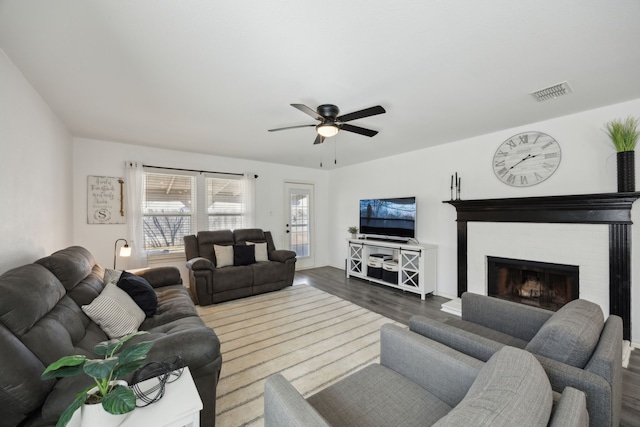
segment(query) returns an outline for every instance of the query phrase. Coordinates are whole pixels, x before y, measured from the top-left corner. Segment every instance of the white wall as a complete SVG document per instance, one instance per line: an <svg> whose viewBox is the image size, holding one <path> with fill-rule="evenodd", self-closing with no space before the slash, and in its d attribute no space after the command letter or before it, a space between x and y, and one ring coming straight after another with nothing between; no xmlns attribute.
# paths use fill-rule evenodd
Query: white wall
<svg viewBox="0 0 640 427"><path fill-rule="evenodd" d="M616 179L615 152L602 128L607 121L632 115L640 117L640 99L542 122L534 123L456 142L332 171L329 184L332 206L337 207L331 217L329 232L336 237L329 242L330 264L343 269L347 251L346 244L347 226L358 225L358 200L363 198L416 196L418 213L417 224L417 238L422 242L439 245L438 260L438 294L449 297L455 296L457 287L457 273L455 208L441 202L450 198L450 176L457 171L462 178L462 199L475 199L617 192ZM559 168L551 178L537 185L526 188L516 188L505 185L495 177L491 164L492 158L498 146L509 137L524 131L541 131L554 137L562 147L562 160ZM640 268L634 268L633 273L632 308L632 332L634 342L640 345ZM634 222L633 240L636 246L640 243L640 206L635 206L632 215ZM633 265L639 265L640 251L633 252Z"/></svg>
<svg viewBox="0 0 640 427"><path fill-rule="evenodd" d="M2 50L0 50L0 179L0 253L0 273L17 266L28 263L70 244L72 240L72 138L60 121Z"/></svg>
<svg viewBox="0 0 640 427"><path fill-rule="evenodd" d="M271 231L277 248L282 248L285 236L284 230L285 218L283 192L285 181L313 183L315 191L315 204L317 208L316 223L316 253L315 266L328 265L328 221L325 209L328 204L328 171L287 166L275 164L146 147L114 142L75 138L73 143L74 151L73 184L74 242L89 249L103 266L113 266L114 241L119 238L127 238L127 225L87 224L87 175L124 177L124 161L129 160L140 161L144 164L156 166L235 173L252 172L260 176L256 181L256 227ZM118 268L127 268L126 259L118 259ZM172 264L184 268L185 260ZM187 280L183 269L183 280Z"/></svg>

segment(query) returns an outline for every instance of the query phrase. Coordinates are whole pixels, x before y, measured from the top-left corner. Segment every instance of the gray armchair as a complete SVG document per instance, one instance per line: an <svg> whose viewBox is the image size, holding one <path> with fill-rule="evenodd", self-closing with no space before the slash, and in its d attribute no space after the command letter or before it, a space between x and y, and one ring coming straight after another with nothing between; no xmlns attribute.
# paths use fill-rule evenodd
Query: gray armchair
<svg viewBox="0 0 640 427"><path fill-rule="evenodd" d="M567 387L554 405L552 390L544 370L531 354L519 349L506 347L499 351L485 363L399 326L387 324L381 328L381 348L380 363L369 365L310 397L305 400L280 373L269 377L265 383L264 406L264 426L303 426L307 427L392 425L397 426L518 426L587 426L589 417L586 410L584 393Z"/></svg>
<svg viewBox="0 0 640 427"><path fill-rule="evenodd" d="M496 352L506 345L521 348L534 354L548 375L553 389L560 392L569 386L585 392L591 426L605 427L619 425L622 402L622 322L620 317L611 314L605 322L600 306L585 300L574 300L555 312L499 299L465 292L462 296L462 318L441 322L415 315L410 321L410 330L420 334L480 360L486 361Z"/></svg>

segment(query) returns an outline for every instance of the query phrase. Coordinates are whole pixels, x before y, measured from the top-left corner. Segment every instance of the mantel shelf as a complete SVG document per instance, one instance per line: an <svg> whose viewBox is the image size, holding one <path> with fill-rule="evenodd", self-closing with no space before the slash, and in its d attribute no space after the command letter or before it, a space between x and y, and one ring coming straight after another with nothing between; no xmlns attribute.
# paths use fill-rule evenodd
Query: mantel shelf
<svg viewBox="0 0 640 427"><path fill-rule="evenodd" d="M633 204L640 196L640 192L608 193L533 197L442 201L456 208L458 221L514 222L558 223L615 224L632 224L630 213Z"/></svg>

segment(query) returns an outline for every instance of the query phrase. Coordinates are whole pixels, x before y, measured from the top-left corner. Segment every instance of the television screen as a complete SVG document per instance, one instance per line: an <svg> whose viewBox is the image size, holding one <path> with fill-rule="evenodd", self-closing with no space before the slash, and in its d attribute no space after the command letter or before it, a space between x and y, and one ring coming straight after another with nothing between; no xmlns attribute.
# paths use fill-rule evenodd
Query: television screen
<svg viewBox="0 0 640 427"><path fill-rule="evenodd" d="M411 238L415 238L416 201L414 197L400 198L368 199L360 201L360 232L364 234L372 234L384 236L390 236Z"/></svg>

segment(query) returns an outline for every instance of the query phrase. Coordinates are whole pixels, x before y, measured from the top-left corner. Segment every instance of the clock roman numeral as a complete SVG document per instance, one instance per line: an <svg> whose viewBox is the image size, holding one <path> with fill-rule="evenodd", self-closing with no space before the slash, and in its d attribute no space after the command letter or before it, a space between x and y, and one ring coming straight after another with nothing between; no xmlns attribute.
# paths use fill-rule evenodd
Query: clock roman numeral
<svg viewBox="0 0 640 427"><path fill-rule="evenodd" d="M542 146L542 149L545 149L554 144L553 143L552 141L551 141L547 143Z"/></svg>
<svg viewBox="0 0 640 427"><path fill-rule="evenodd" d="M512 174L510 174L506 181L506 182L510 184L514 184L515 182L516 176Z"/></svg>
<svg viewBox="0 0 640 427"><path fill-rule="evenodd" d="M556 167L552 164L548 163L543 163L541 166L548 170L552 170Z"/></svg>
<svg viewBox="0 0 640 427"><path fill-rule="evenodd" d="M508 154L508 152L504 152L500 150L496 153L496 155L507 156Z"/></svg>
<svg viewBox="0 0 640 427"><path fill-rule="evenodd" d="M528 183L528 181L526 176L525 175L521 175L520 178L520 184L523 185L529 184Z"/></svg>
<svg viewBox="0 0 640 427"><path fill-rule="evenodd" d="M495 162L494 167L494 168L503 167L505 166L505 160L503 160Z"/></svg>
<svg viewBox="0 0 640 427"><path fill-rule="evenodd" d="M558 158L559 154L558 152L555 152L551 153L546 153L544 156L545 159L554 158Z"/></svg>
<svg viewBox="0 0 640 427"><path fill-rule="evenodd" d="M527 134L522 134L524 135L519 135L519 139L521 144L527 144L529 142L528 139L529 135Z"/></svg>
<svg viewBox="0 0 640 427"><path fill-rule="evenodd" d="M535 171L534 176L536 180L536 181L540 181L544 179L544 177L539 174L536 172Z"/></svg>
<svg viewBox="0 0 640 427"><path fill-rule="evenodd" d="M506 142L506 146L507 145L512 149L516 147L516 143L512 140L510 140Z"/></svg>

